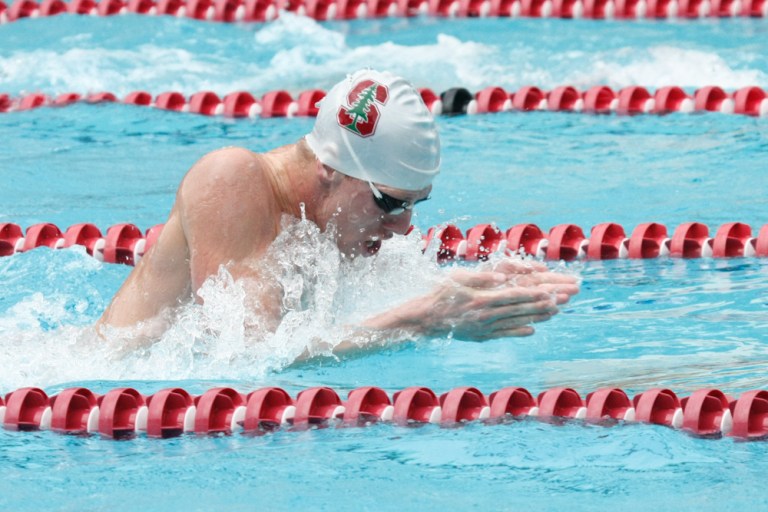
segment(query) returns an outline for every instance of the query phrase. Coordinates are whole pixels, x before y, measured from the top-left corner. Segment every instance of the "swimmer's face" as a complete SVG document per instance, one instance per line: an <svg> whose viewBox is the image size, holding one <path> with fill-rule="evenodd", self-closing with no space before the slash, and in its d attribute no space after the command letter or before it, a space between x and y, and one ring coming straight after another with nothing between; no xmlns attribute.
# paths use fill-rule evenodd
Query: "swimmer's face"
<svg viewBox="0 0 768 512"><path fill-rule="evenodd" d="M337 231L337 244L341 252L351 257L361 256L365 257L374 255L379 251L382 241L389 239L395 234L405 234L411 225L412 213L412 205L428 197L431 186L419 191L407 191L376 184L372 188L370 183L346 176L337 191L336 210L333 216ZM389 214L386 210L398 206Z"/></svg>

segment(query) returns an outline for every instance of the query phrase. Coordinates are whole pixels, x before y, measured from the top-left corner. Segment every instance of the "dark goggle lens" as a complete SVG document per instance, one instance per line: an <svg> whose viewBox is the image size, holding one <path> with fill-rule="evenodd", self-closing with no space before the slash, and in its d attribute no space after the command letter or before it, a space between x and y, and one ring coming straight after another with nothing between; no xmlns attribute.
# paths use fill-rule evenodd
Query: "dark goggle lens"
<svg viewBox="0 0 768 512"><path fill-rule="evenodd" d="M414 204L409 202L398 199L381 192L381 197L377 197L374 193L374 200L378 207L387 214L396 215L403 213L405 210L409 210L413 208Z"/></svg>
<svg viewBox="0 0 768 512"><path fill-rule="evenodd" d="M370 181L369 184L373 194L374 201L379 208L387 214L392 215L397 215L401 214L407 210L412 210L415 205L430 198L428 197L413 202L393 197L383 192L373 185Z"/></svg>

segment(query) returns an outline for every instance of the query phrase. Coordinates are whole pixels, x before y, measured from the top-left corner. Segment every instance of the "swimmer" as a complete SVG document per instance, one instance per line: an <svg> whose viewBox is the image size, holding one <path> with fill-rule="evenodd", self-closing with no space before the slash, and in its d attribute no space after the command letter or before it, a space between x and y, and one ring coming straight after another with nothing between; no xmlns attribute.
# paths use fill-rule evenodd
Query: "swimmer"
<svg viewBox="0 0 768 512"><path fill-rule="evenodd" d="M158 239L128 277L97 324L100 329L143 326L145 336L159 336L168 326L161 313L201 299L197 294L204 282L224 265L234 279L264 280L264 270L258 263L280 232L282 216L304 217L323 230L333 229L338 250L347 258L373 257L388 238L408 232L414 207L428 198L440 165L440 143L436 125L417 90L400 76L364 69L337 83L322 100L312 132L296 142L259 155L244 148L224 148L207 154L191 167L178 188L175 203ZM544 264L505 259L490 269L458 269L449 274L442 284L390 310L367 319L359 327L369 332L435 337L450 335L463 340L480 340L533 334L532 324L550 319L578 288L575 277L549 271ZM275 329L281 320L281 290L262 286L260 296L248 297L248 305L270 318ZM353 344L343 343L334 349L341 352Z"/></svg>

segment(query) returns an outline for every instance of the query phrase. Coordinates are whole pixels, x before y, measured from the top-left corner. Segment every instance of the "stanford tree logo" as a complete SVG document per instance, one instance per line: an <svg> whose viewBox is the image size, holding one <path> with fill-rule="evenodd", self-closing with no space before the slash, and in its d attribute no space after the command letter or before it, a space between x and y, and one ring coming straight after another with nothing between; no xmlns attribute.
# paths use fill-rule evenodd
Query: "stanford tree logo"
<svg viewBox="0 0 768 512"><path fill-rule="evenodd" d="M366 79L355 85L347 96L347 103L350 107L341 106L338 112L337 118L339 125L362 137L367 137L375 133L376 127L380 112L376 104L385 105L388 99L388 91L387 87L370 79Z"/></svg>

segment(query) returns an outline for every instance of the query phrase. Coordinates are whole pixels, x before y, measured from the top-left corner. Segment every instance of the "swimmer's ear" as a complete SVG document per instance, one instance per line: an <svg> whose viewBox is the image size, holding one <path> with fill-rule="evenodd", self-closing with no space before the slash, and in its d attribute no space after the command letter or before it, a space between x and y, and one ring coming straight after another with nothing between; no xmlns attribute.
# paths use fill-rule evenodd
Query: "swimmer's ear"
<svg viewBox="0 0 768 512"><path fill-rule="evenodd" d="M328 166L323 164L318 160L316 160L316 173L320 182L327 185L331 185L336 181L340 179L343 175L332 168Z"/></svg>

